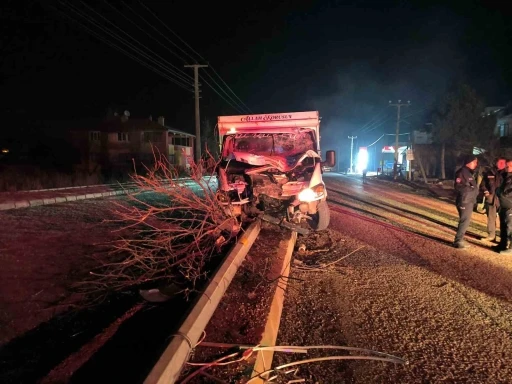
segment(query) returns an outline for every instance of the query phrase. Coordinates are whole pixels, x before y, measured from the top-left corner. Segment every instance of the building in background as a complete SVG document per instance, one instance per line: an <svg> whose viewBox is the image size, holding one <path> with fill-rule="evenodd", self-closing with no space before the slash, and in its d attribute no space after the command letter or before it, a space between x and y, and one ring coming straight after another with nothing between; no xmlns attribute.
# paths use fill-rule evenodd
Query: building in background
<svg viewBox="0 0 512 384"><path fill-rule="evenodd" d="M194 150L195 136L179 130L166 126L164 117L159 117L157 121L153 121L152 117L146 118L130 118L130 112L126 111L121 115L115 114L98 123L71 130L71 141L73 146L79 153L80 167L89 172L95 172L99 170L107 177L116 177L130 173L135 169L140 170L153 166L156 159L165 158L173 166L180 170L185 170L190 167L189 159L193 156Z"/></svg>

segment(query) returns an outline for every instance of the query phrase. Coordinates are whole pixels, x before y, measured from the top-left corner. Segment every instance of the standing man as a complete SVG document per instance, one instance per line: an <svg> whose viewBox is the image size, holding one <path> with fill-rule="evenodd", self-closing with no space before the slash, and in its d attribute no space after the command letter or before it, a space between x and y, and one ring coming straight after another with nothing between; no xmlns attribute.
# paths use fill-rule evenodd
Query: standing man
<svg viewBox="0 0 512 384"><path fill-rule="evenodd" d="M508 244L510 242L512 235L512 159L507 159L505 172L503 174L503 181L497 192L499 197L500 205L499 218L500 216L500 236L501 240L498 248L501 249L500 254L512 254L512 250Z"/></svg>
<svg viewBox="0 0 512 384"><path fill-rule="evenodd" d="M485 197L486 203L487 224L488 236L483 240L493 241L495 240L496 232L496 214L500 206L499 199L496 195L496 191L501 185L503 177L502 174L506 166L506 159L500 156L496 161L494 167L485 172L484 172L482 181L480 185L480 189L483 193ZM501 236L501 238L505 237L504 229Z"/></svg>
<svg viewBox="0 0 512 384"><path fill-rule="evenodd" d="M474 205L476 201L478 193L478 188L473 173L478 163L477 158L473 155L464 156L463 165L455 174L456 205L459 216L459 222L456 235L453 244L455 248L468 248L469 246L464 240L464 236L469 226Z"/></svg>

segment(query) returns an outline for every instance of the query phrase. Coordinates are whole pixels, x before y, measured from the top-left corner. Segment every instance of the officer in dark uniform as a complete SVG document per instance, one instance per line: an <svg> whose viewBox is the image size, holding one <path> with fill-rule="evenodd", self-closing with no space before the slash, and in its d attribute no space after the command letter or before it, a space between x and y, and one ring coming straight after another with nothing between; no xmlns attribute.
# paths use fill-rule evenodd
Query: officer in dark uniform
<svg viewBox="0 0 512 384"><path fill-rule="evenodd" d="M486 203L487 224L488 236L483 240L493 241L495 240L496 232L496 218L499 207L499 199L496 195L496 191L500 186L502 182L502 174L506 166L506 158L501 157L496 159L495 166L487 171L483 173L483 177L480 186L480 190L484 195ZM503 231L502 238L506 237Z"/></svg>
<svg viewBox="0 0 512 384"><path fill-rule="evenodd" d="M512 254L512 250L508 244L512 238L512 159L507 159L506 163L506 167L502 175L503 179L501 185L495 193L499 196L500 204L500 209L499 213L500 221L500 236L501 240L498 248L501 250L499 254Z"/></svg>
<svg viewBox="0 0 512 384"><path fill-rule="evenodd" d="M454 185L456 193L456 204L459 215L459 223L453 245L457 248L466 248L470 246L464 241L464 236L469 226L474 205L476 201L478 193L478 187L473 173L478 163L477 158L473 155L468 155L464 157L463 164L465 165L456 171L455 177L455 181Z"/></svg>

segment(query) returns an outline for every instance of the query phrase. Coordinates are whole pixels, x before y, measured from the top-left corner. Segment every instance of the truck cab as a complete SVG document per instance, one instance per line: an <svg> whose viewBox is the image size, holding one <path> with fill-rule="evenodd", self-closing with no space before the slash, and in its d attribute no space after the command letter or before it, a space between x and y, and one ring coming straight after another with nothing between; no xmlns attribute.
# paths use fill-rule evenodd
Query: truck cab
<svg viewBox="0 0 512 384"><path fill-rule="evenodd" d="M320 120L318 111L252 115L219 116L217 125L221 150L221 159L217 169L218 185L217 197L227 213L240 218L241 223L247 218L265 215L281 222L285 221L294 224L308 223L312 230L322 230L328 227L330 219L330 212L326 201L327 193L322 177L322 166L333 166L335 162L335 151L327 151L326 156L329 161L323 162L320 156Z"/></svg>

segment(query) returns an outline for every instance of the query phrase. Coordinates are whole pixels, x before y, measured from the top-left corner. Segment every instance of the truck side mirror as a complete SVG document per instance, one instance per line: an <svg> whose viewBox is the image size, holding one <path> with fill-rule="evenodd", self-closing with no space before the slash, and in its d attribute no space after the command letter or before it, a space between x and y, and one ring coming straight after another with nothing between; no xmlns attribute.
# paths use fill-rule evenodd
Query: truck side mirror
<svg viewBox="0 0 512 384"><path fill-rule="evenodd" d="M336 163L336 159L335 152L334 150L330 150L326 151L326 158L323 164L329 167L334 167Z"/></svg>

